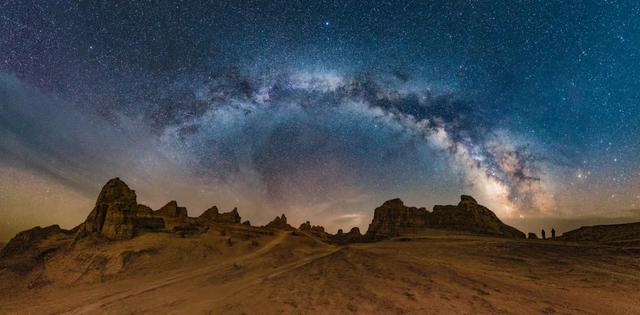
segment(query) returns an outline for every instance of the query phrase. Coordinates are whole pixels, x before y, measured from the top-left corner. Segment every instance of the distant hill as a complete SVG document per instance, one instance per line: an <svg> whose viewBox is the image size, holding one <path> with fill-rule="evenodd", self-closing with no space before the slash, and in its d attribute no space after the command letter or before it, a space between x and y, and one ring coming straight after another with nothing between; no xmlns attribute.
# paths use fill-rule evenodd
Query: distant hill
<svg viewBox="0 0 640 315"><path fill-rule="evenodd" d="M611 245L625 245L640 246L640 222L636 222L636 223L601 225L583 227L564 233L561 237L561 239L571 241L585 241L603 243Z"/></svg>

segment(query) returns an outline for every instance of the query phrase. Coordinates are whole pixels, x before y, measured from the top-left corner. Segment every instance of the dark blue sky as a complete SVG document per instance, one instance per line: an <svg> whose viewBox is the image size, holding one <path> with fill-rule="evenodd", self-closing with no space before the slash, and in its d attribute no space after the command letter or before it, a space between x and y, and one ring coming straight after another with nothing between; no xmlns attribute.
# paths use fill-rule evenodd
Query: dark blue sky
<svg viewBox="0 0 640 315"><path fill-rule="evenodd" d="M0 6L1 135L0 165L11 173L0 180L29 183L37 178L45 191L53 184L70 197L76 193L90 199L107 177L121 176L145 186L147 202L190 197L195 208L210 203L248 206L246 213L260 220L289 208L296 219L311 218L333 228L341 224L365 224L372 206L391 196L426 205L456 202L455 195L471 190L505 218L627 215L640 205L640 5L634 1L292 1L217 1L211 5L194 1L136 1L118 4L105 1L5 1ZM14 187L4 190L5 200L0 207L16 225L33 216L20 214L26 193ZM59 216L76 220L84 210L61 212ZM177 183L157 182L171 171ZM200 192L183 191L196 181Z"/></svg>

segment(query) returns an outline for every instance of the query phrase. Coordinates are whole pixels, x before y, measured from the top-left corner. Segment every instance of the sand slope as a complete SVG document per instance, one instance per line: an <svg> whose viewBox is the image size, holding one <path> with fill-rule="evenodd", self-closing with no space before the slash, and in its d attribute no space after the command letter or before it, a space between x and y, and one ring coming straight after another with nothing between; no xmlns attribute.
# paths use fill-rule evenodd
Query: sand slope
<svg viewBox="0 0 640 315"><path fill-rule="evenodd" d="M577 313L640 314L640 254L637 250L566 242L515 240L465 235L436 231L375 243L340 246L328 245L304 233L261 229L236 225L217 227L204 234L182 238L170 233L150 233L123 242L83 243L45 259L44 266L26 275L17 276L8 270L0 270L0 279L5 283L0 290L0 314L44 314L48 313L93 314L167 313L184 314L360 313L366 314L438 313L475 314L564 314Z"/></svg>

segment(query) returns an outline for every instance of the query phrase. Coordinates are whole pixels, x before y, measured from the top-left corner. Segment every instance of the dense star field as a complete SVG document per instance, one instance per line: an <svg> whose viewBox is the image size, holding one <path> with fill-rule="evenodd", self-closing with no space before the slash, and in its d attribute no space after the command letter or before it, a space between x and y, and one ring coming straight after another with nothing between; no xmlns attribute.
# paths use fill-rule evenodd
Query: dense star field
<svg viewBox="0 0 640 315"><path fill-rule="evenodd" d="M244 217L259 225L284 212L295 225L306 219L331 231L358 226L366 229L376 206L396 196L413 206L456 203L460 194L471 194L505 221L528 232L554 227L561 232L585 223L622 222L640 218L640 3L633 1L445 1L437 2L415 1L217 1L207 4L190 1L6 1L0 3L0 242L31 226L58 223L68 228L84 220L105 180L118 176L136 188L140 201L157 208L173 198L195 215L214 204L226 211L237 206Z"/></svg>

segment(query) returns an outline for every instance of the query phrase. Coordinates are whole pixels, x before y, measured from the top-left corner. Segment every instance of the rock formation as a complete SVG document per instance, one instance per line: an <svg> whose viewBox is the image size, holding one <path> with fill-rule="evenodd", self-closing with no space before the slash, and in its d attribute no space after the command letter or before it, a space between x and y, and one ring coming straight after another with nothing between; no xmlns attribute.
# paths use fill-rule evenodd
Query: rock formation
<svg viewBox="0 0 640 315"><path fill-rule="evenodd" d="M489 209L479 204L470 196L462 195L460 203L456 206L435 206L430 217L432 227L470 232L478 234L500 236L512 238L525 238L525 234L518 230L501 222L499 218Z"/></svg>
<svg viewBox="0 0 640 315"><path fill-rule="evenodd" d="M135 232L134 228L137 209L136 194L122 181L118 177L108 181L101 191L94 208L80 228L79 235L95 234L99 234L114 240L129 239L133 237Z"/></svg>
<svg viewBox="0 0 640 315"><path fill-rule="evenodd" d="M393 199L385 202L379 207L374 210L374 217L366 234L366 238L370 241L385 239L403 234L416 232L429 226L428 218L429 214L425 208L406 207L401 199Z"/></svg>
<svg viewBox="0 0 640 315"><path fill-rule="evenodd" d="M611 245L640 245L640 222L636 222L636 223L601 225L582 227L565 233L558 239L572 241L586 241L604 243Z"/></svg>
<svg viewBox="0 0 640 315"><path fill-rule="evenodd" d="M538 238L536 234L537 233L530 232L529 231L528 236L527 238L531 240L537 240Z"/></svg>
<svg viewBox="0 0 640 315"><path fill-rule="evenodd" d="M329 234L325 232L325 231L324 227L318 225L318 226L314 225L312 226L309 221L304 222L306 223L302 223L298 229L301 231L306 232L323 240L328 240Z"/></svg>
<svg viewBox="0 0 640 315"><path fill-rule="evenodd" d="M182 235L205 232L214 224L240 224L241 218L236 208L226 213L220 213L217 207L213 206L196 218L189 217L186 207L180 207L176 201L171 201L156 211L147 206L137 203L135 192L117 177L108 181L102 189L94 207L84 222L72 231L65 231L56 226L37 228L20 233L1 250L2 257L37 246L41 240L59 236L64 238L75 233L75 241L89 236L112 240L126 240L144 232L172 232ZM340 231L335 235L328 234L322 226L313 226L308 220L299 226L299 230L327 242L341 244L376 241L418 232L429 228L462 231L478 234L516 238L524 238L525 234L501 222L493 212L475 201L472 197L463 195L458 205L434 206L433 211L429 212L424 208L408 207L399 199L393 199L385 202L375 210L373 219L366 234L362 235L357 227L353 228L347 233ZM601 227L590 227L566 233L562 238L569 239L611 240L617 238L602 235L613 235L609 232L601 232ZM296 231L287 221L284 213L266 225L266 228ZM626 238L639 236L640 224L615 229L626 233ZM242 223L250 226L249 221Z"/></svg>
<svg viewBox="0 0 640 315"><path fill-rule="evenodd" d="M70 242L73 237L74 231L69 231L62 229L57 225L54 225L43 228L37 227L19 233L10 240L0 251L0 269L5 267L17 271L27 271L42 263L46 256L57 251Z"/></svg>
<svg viewBox="0 0 640 315"><path fill-rule="evenodd" d="M280 216L276 216L272 221L268 223L265 227L269 228L285 230L295 230L292 226L287 223L287 219L284 213Z"/></svg>
<svg viewBox="0 0 640 315"><path fill-rule="evenodd" d="M175 232L182 235L203 232L212 224L222 223L239 224L241 219L236 208L230 212L220 214L215 206L206 210L199 218L192 218L188 216L187 209L178 205L177 201L171 201L156 211L145 205L137 204L135 192L128 187L119 177L108 181L101 192L94 208L85 221L78 227L77 238L81 238L91 235L98 235L113 240L120 240L129 239L140 233L147 232Z"/></svg>
<svg viewBox="0 0 640 315"><path fill-rule="evenodd" d="M406 207L400 199L393 199L384 203L374 211L374 217L364 238L367 241L375 241L405 234L415 233L427 228L443 229L470 232L477 234L498 236L514 238L525 238L524 234L516 229L501 222L492 211L479 204L470 196L463 195L458 205L434 206L433 211L429 212L424 208Z"/></svg>
<svg viewBox="0 0 640 315"><path fill-rule="evenodd" d="M56 234L61 234L68 233L68 231L62 229L57 225L52 225L44 228L38 226L33 228L19 233L14 236L2 249L0 252L0 258L6 258L24 252L34 245Z"/></svg>
<svg viewBox="0 0 640 315"><path fill-rule="evenodd" d="M164 206L157 210L154 214L158 216L166 217L171 218L187 218L188 216L187 209L184 207L179 207L176 201L173 200L169 202Z"/></svg>
<svg viewBox="0 0 640 315"><path fill-rule="evenodd" d="M235 208L229 212L220 214L218 209L215 205L201 214L196 220L200 223L241 223L241 218L238 212L237 208Z"/></svg>
<svg viewBox="0 0 640 315"><path fill-rule="evenodd" d="M358 227L354 227L347 233L343 233L343 229L339 229L336 234L329 237L330 242L341 245L346 244L359 242L363 241L363 236L360 231Z"/></svg>

